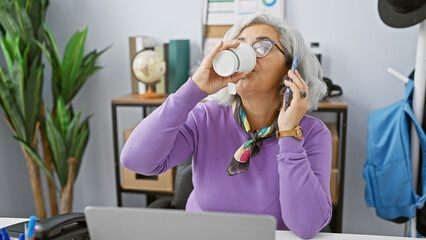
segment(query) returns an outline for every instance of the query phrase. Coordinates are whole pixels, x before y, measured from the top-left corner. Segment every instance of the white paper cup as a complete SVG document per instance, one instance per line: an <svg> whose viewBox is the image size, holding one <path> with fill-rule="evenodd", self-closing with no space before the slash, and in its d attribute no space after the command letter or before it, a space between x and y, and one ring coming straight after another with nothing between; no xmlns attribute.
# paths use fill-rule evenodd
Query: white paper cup
<svg viewBox="0 0 426 240"><path fill-rule="evenodd" d="M215 71L218 75L226 77L231 75L237 72L242 72L246 74L250 73L254 68L256 64L256 55L254 49L248 44L244 42L240 42L240 45L236 48L224 50L220 51L215 57L213 61L213 67Z"/></svg>

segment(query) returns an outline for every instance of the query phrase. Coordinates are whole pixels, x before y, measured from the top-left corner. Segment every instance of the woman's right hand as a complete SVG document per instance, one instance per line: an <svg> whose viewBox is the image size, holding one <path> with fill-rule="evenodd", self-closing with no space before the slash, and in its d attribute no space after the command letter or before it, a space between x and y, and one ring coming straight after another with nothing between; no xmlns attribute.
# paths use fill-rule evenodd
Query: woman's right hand
<svg viewBox="0 0 426 240"><path fill-rule="evenodd" d="M215 47L203 60L201 64L197 70L192 77L192 79L199 88L205 93L209 95L215 93L221 89L228 85L229 82L236 83L241 79L247 76L243 73L236 73L228 77L223 77L219 75L214 71L213 66L213 61L215 57L220 51L231 48L235 48L239 46L239 40L231 40L229 41L220 41Z"/></svg>

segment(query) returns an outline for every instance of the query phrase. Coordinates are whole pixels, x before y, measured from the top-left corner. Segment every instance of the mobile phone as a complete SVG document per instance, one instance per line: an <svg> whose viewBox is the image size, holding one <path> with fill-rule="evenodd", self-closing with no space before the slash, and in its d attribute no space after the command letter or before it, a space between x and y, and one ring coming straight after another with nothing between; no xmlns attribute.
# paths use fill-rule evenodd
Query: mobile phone
<svg viewBox="0 0 426 240"><path fill-rule="evenodd" d="M292 92L290 88L289 86L286 90L285 109L286 111L289 106L290 102L292 98ZM294 72L296 70L298 62L298 57L296 54L293 59L292 65L291 67L291 71ZM293 80L289 78L289 81L291 81Z"/></svg>

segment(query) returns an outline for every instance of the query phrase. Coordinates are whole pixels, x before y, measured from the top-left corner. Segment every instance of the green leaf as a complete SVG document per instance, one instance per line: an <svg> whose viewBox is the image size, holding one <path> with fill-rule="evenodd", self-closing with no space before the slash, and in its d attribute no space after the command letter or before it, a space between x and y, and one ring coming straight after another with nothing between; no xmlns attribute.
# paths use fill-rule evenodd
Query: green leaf
<svg viewBox="0 0 426 240"><path fill-rule="evenodd" d="M17 140L18 140L30 156L43 171L51 182L55 185L55 182L53 177L45 166L43 161L36 151L26 142L18 137L13 137Z"/></svg>
<svg viewBox="0 0 426 240"><path fill-rule="evenodd" d="M66 138L66 142L67 146L72 146L72 145L75 140L77 136L79 131L80 117L81 112L79 111L73 118L67 130Z"/></svg>
<svg viewBox="0 0 426 240"><path fill-rule="evenodd" d="M8 32L5 39L1 39L0 43L4 57L5 57L6 63L9 70L9 74L11 74L13 67L15 56L14 42L10 34Z"/></svg>
<svg viewBox="0 0 426 240"><path fill-rule="evenodd" d="M96 60L100 55L101 55L112 47L113 46L109 46L105 48L99 52L98 52L95 50L94 50L85 56L83 62L85 62L85 63L90 61L89 59L93 57L93 55Z"/></svg>
<svg viewBox="0 0 426 240"><path fill-rule="evenodd" d="M30 140L33 137L36 123L39 117L40 113L42 97L43 81L43 65L38 65L34 62L30 69L30 73L27 85L25 91L26 110L25 108L27 119L26 118L27 127L27 133Z"/></svg>
<svg viewBox="0 0 426 240"><path fill-rule="evenodd" d="M54 58L60 61L59 58L56 43L52 33L50 31L48 27L44 23L43 27L45 32L44 40L45 39L47 45L49 50L53 55Z"/></svg>
<svg viewBox="0 0 426 240"><path fill-rule="evenodd" d="M36 45L40 48L45 55L50 64L53 65L52 60L51 54L50 53L42 44L42 43L36 40L34 41Z"/></svg>
<svg viewBox="0 0 426 240"><path fill-rule="evenodd" d="M0 65L0 79L5 85L7 82L7 76L4 72L3 66L2 68Z"/></svg>
<svg viewBox="0 0 426 240"><path fill-rule="evenodd" d="M13 38L12 41L12 46L14 49L14 60L15 60L19 61L23 63L22 55L21 52L22 52L21 47L21 43L22 43L20 35L16 34Z"/></svg>
<svg viewBox="0 0 426 240"><path fill-rule="evenodd" d="M22 65L22 63L16 62L15 63L13 67L13 71L12 76L13 76L12 81L12 86L15 91L14 92L14 98L18 107L20 110L24 120L25 118L26 120L26 115L25 111L26 107L25 108L24 89L24 73Z"/></svg>
<svg viewBox="0 0 426 240"><path fill-rule="evenodd" d="M31 23L31 21L28 16L26 12L18 3L19 2L15 2L15 12L17 20L17 23L19 27L20 32L20 36L24 39L25 42L30 42L34 36L34 32Z"/></svg>
<svg viewBox="0 0 426 240"><path fill-rule="evenodd" d="M37 30L35 33L35 37L38 41L42 41L44 33L44 31L40 31L40 27L44 24L48 5L49 5L49 1L47 0L27 0L25 8L28 16L32 23L33 29Z"/></svg>
<svg viewBox="0 0 426 240"><path fill-rule="evenodd" d="M76 167L76 176L78 175L80 168L82 160L82 157L84 153L87 146L88 141L90 133L89 129L88 131L84 131L80 136L78 140L78 144L77 151L78 154L76 160L77 158Z"/></svg>
<svg viewBox="0 0 426 240"><path fill-rule="evenodd" d="M69 92L74 84L77 74L81 66L83 59L85 39L87 34L87 27L84 31L80 32L76 32L72 37L66 46L63 58L62 65L62 74L63 80L60 90L65 99L64 100L69 103L67 96L72 96Z"/></svg>
<svg viewBox="0 0 426 240"><path fill-rule="evenodd" d="M53 119L52 115L48 109L46 111L45 127L46 125L46 134L49 144L50 149L52 154L52 157L61 186L65 186L67 181L68 171L68 165L67 160L66 147L61 135L60 131L56 125Z"/></svg>
<svg viewBox="0 0 426 240"><path fill-rule="evenodd" d="M96 61L101 54L102 54L110 48L110 46L97 53L96 50L95 50L91 52L85 56L83 62L82 67L80 70L75 83L71 92L71 96L68 101L71 101L79 91L80 89L88 78L102 68L98 66L94 66Z"/></svg>
<svg viewBox="0 0 426 240"><path fill-rule="evenodd" d="M35 27L34 26L35 34L35 38L34 38L35 40L43 42L44 41L45 31L44 26L42 25L41 26Z"/></svg>
<svg viewBox="0 0 426 240"><path fill-rule="evenodd" d="M50 51L43 46L39 41L35 41L36 45L40 48L45 55L47 59L52 67L52 74L51 79L52 77L52 83L51 85L52 89L53 99L55 103L58 101L59 95L59 91L57 86L59 81L56 79L61 79L60 73L60 63L59 59L55 57L55 53Z"/></svg>
<svg viewBox="0 0 426 240"><path fill-rule="evenodd" d="M72 91L71 92L72 94L70 98L68 99L71 101L79 91L89 77L95 73L99 70L103 68L101 67L95 66L97 67L88 68L83 74L78 77L78 81L77 82L73 87Z"/></svg>
<svg viewBox="0 0 426 240"><path fill-rule="evenodd" d="M58 100L61 95L60 96L60 91L57 85L53 84L56 82L60 82L60 80L58 80L56 75L52 75L52 81L51 88L54 102L57 103ZM56 107L55 105L54 107Z"/></svg>
<svg viewBox="0 0 426 240"><path fill-rule="evenodd" d="M1 89L0 93L0 97L2 104L3 108L10 123L17 136L23 139L27 139L25 125L19 110L16 107L15 101L10 93L10 90L7 85L5 85L1 81L0 88Z"/></svg>
<svg viewBox="0 0 426 240"><path fill-rule="evenodd" d="M26 5L26 1L28 0L14 0L18 3L19 3L20 6L24 7Z"/></svg>
<svg viewBox="0 0 426 240"><path fill-rule="evenodd" d="M38 64L38 62L37 60L29 61L29 54L31 47L32 44L30 43L31 44L27 44L25 48L22 56L24 69L24 80L27 80L29 75L29 62L31 62L31 65Z"/></svg>
<svg viewBox="0 0 426 240"><path fill-rule="evenodd" d="M90 133L89 126L89 117L87 117L83 122L80 128L78 136L76 143L73 144L73 148L72 151L76 156L77 161L76 168L76 175L77 177L78 173L81 163L83 155L87 145Z"/></svg>
<svg viewBox="0 0 426 240"><path fill-rule="evenodd" d="M53 101L55 105L58 100L62 86L62 68L60 59L58 55L57 48L54 37L53 36L50 31L46 25L44 25L45 32L45 36L46 48L49 53L50 59L50 63L52 67L52 83L51 85L52 89ZM44 51L46 55L47 57L47 55L46 51Z"/></svg>
<svg viewBox="0 0 426 240"><path fill-rule="evenodd" d="M13 12L2 9L0 9L0 24L6 32L14 35L20 33L18 25L13 18L8 12Z"/></svg>
<svg viewBox="0 0 426 240"><path fill-rule="evenodd" d="M57 102L56 113L56 124L58 127L61 133L62 138L65 139L66 137L67 130L69 123L69 115L64 101L62 97L61 96Z"/></svg>
<svg viewBox="0 0 426 240"><path fill-rule="evenodd" d="M9 119L13 129L19 137L23 139L27 139L25 124L24 117L23 119L22 113L17 104L15 97L15 92L13 88L13 84L10 80L8 76L4 76L5 78L0 83L0 98L2 102L5 112Z"/></svg>
<svg viewBox="0 0 426 240"><path fill-rule="evenodd" d="M27 59L28 64L25 66L28 66L32 64L32 62L37 62L38 66L42 64L42 54L43 54L41 50L35 43L35 39L32 39L32 41L26 44L29 46L29 50L28 54Z"/></svg>
<svg viewBox="0 0 426 240"><path fill-rule="evenodd" d="M25 5L25 9L27 13L30 13L32 8L32 4L33 0L27 0Z"/></svg>

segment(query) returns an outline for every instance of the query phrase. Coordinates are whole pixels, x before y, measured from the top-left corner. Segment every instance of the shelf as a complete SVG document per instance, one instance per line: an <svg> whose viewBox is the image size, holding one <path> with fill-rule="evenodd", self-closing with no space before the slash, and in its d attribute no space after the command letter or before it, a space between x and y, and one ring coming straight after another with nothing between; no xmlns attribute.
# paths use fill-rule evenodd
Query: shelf
<svg viewBox="0 0 426 240"><path fill-rule="evenodd" d="M343 109L347 109L347 105L346 101L343 96L334 96L336 97L331 97L324 101L322 101L320 102L318 107L321 108L330 108Z"/></svg>
<svg viewBox="0 0 426 240"><path fill-rule="evenodd" d="M111 103L114 104L150 104L161 105L167 98L167 94L166 96L162 98L150 99L141 98L140 95L136 94L127 94L129 95L125 95L118 98L112 99Z"/></svg>
<svg viewBox="0 0 426 240"><path fill-rule="evenodd" d="M113 104L117 104L122 105L120 104L128 105L126 104L148 105L160 105L166 100L168 95L162 98L153 99L149 99L141 98L140 95L136 94L128 94L114 99L112 99L111 103ZM318 106L320 108L328 108L343 109L347 109L347 104L343 96L337 96L335 97L331 97L324 101L321 101Z"/></svg>

